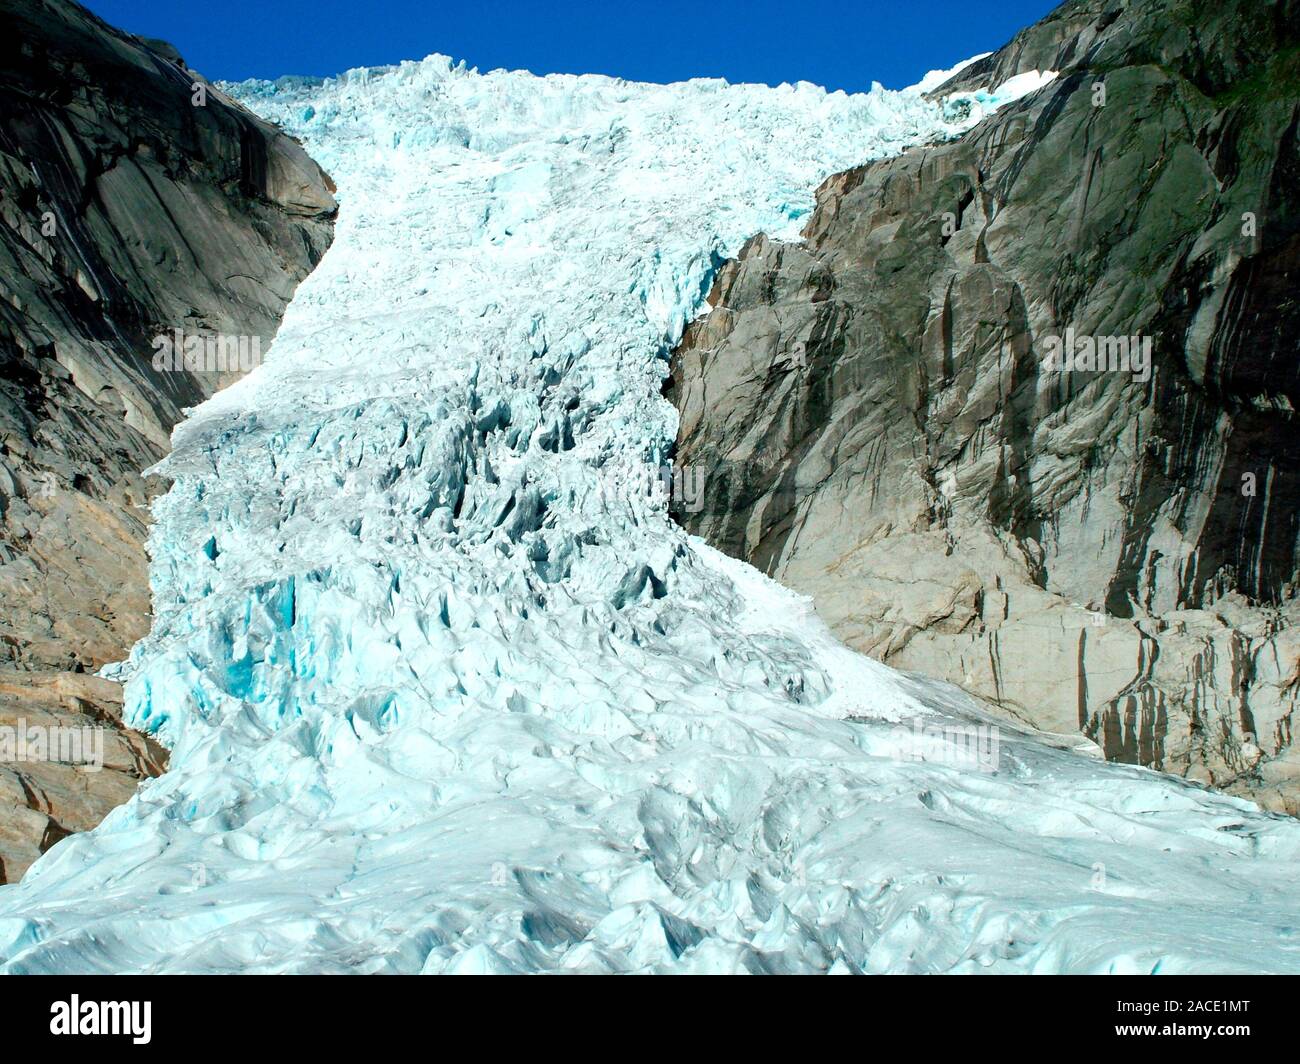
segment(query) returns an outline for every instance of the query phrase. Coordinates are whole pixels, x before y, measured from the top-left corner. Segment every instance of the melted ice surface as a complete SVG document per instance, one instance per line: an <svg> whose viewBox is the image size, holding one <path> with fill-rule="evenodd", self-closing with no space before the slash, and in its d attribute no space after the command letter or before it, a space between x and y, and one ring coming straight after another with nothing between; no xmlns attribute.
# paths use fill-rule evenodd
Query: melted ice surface
<svg viewBox="0 0 1300 1064"><path fill-rule="evenodd" d="M950 688L905 677L839 647L801 599L683 534L644 486L675 434L675 413L659 395L667 351L700 305L716 265L755 232L796 228L826 174L962 130L917 93L827 94L810 86L636 85L604 78L469 72L436 58L320 83L249 83L233 91L298 134L339 183L342 208L335 244L294 298L265 366L200 408L177 430L152 539L156 623L127 664L127 719L173 745L172 767L92 832L60 842L17 887L0 889L0 957L7 971L1058 971L1300 968L1299 825L1151 772L1112 766L1003 726L996 773L951 759L950 744L912 725L988 725L978 706ZM967 124L1012 94L969 99Z"/></svg>

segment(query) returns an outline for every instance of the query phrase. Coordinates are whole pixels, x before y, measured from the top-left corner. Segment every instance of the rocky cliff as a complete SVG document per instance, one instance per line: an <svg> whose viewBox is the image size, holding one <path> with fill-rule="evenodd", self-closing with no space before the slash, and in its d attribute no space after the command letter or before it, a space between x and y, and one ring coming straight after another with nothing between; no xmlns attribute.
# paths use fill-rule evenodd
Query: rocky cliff
<svg viewBox="0 0 1300 1064"><path fill-rule="evenodd" d="M692 324L674 357L668 392L681 414L677 464L705 485L697 504L678 513L687 528L811 597L844 641L896 666L948 679L1039 728L1084 731L1110 758L1177 772L1295 813L1300 792L1300 757L1291 740L1300 664L1295 594L1300 503L1300 364L1295 347L1300 330L1300 7L1294 1L1076 0L936 90L951 108L980 107L979 91L1034 68L1058 71L1055 80L954 141L839 174L824 183L801 244L756 237L715 278L708 314Z"/></svg>
<svg viewBox="0 0 1300 1064"><path fill-rule="evenodd" d="M91 826L131 792L139 775L157 772L164 752L117 724L121 698L116 686L88 674L124 653L148 628L149 602L144 544L151 488L141 473L163 455L180 413L247 369L270 342L288 299L328 246L335 207L330 180L293 139L226 98L164 44L121 34L75 4L59 0L0 0L5 32L0 44L0 883L15 879L40 852L66 833ZM103 728L103 771L42 755L21 737Z"/></svg>

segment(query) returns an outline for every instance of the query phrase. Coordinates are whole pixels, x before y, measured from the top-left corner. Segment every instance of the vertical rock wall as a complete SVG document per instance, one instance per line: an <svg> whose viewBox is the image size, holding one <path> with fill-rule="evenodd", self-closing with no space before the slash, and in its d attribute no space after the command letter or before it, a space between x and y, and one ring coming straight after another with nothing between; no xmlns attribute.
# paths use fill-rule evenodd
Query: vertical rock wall
<svg viewBox="0 0 1300 1064"><path fill-rule="evenodd" d="M803 592L847 643L894 665L951 680L1040 728L1084 731L1112 758L1178 772L1295 812L1300 768L1291 733L1300 666L1294 595L1300 495L1300 434L1297 430L1300 251L1300 14L1294 3L1083 2L1069 3L936 91L960 107L979 106L969 94L1031 69L1059 70L1056 80L957 140L834 176L822 188L802 245L756 237L716 278L708 315L693 324L675 357L669 394L682 413L677 463L705 485L700 506L679 514L686 527ZM1053 362L1056 338L1082 357ZM1098 354L1090 365L1079 337L1093 338Z"/></svg>
<svg viewBox="0 0 1300 1064"><path fill-rule="evenodd" d="M330 180L294 140L222 96L166 45L119 33L77 5L63 0L0 0L0 398L0 882L15 880L37 855L67 832L91 826L164 762L161 748L119 727L120 690L90 673L124 653L148 628L149 596L144 545L152 487L141 474L166 452L171 429L184 411L236 377L271 342L286 302L329 245L335 208ZM36 738L103 728L103 770L59 760L40 750ZM160 361L158 337L230 338L249 357Z"/></svg>

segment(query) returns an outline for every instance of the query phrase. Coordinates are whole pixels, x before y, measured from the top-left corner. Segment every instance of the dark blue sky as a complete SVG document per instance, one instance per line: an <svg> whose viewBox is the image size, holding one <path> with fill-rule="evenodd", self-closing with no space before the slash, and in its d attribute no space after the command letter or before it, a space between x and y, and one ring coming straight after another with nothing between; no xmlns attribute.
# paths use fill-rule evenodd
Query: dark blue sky
<svg viewBox="0 0 1300 1064"><path fill-rule="evenodd" d="M707 0L636 3L625 0L557 0L553 3L487 0L84 0L89 8L114 25L140 35L165 38L175 44L192 67L211 78L274 77L283 74L329 75L361 65L381 65L441 52L484 70L507 66L542 73L601 73L661 83L702 75L774 84L803 80L850 91L866 91L874 79L893 89L915 82L929 69L950 66L969 55L994 49L1057 5L1057 0L998 0L994 4L961 0Z"/></svg>

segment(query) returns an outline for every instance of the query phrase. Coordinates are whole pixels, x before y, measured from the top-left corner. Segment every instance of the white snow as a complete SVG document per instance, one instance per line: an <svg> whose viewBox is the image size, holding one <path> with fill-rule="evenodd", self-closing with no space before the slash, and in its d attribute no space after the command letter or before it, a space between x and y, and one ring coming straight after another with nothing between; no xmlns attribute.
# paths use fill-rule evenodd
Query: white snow
<svg viewBox="0 0 1300 1064"><path fill-rule="evenodd" d="M950 68L930 70L914 85L909 87L909 91L920 93L927 93L933 91L967 67L976 62L992 54L987 52L977 54L962 61Z"/></svg>
<svg viewBox="0 0 1300 1064"><path fill-rule="evenodd" d="M1148 971L1300 969L1300 825L1153 772L1104 764L1059 742L1001 727L995 771L954 758L943 732L997 723L956 689L901 675L839 647L802 599L684 534L668 520L663 499L636 488L666 458L676 414L659 395L667 350L699 307L714 268L752 234L801 218L826 174L961 130L915 91L849 96L805 86L638 85L605 78L480 74L434 58L321 83L247 84L234 91L299 135L340 184L337 242L294 299L264 367L197 410L176 432L151 544L156 621L125 667L128 720L173 745L172 767L93 831L58 843L19 885L0 889L0 964L6 972L93 971L535 972L540 971Z"/></svg>

